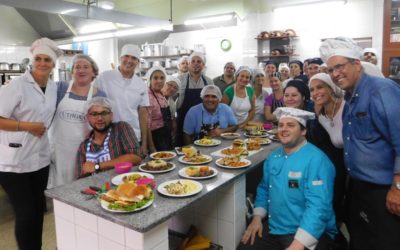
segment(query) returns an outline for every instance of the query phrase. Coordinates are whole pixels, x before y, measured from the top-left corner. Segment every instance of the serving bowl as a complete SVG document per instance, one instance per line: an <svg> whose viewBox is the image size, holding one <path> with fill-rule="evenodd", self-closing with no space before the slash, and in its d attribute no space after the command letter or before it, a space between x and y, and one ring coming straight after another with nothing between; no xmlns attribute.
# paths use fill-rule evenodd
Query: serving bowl
<svg viewBox="0 0 400 250"><path fill-rule="evenodd" d="M118 163L115 165L115 169L116 173L121 174L127 173L131 171L132 167L132 163L130 162L121 162L123 163Z"/></svg>

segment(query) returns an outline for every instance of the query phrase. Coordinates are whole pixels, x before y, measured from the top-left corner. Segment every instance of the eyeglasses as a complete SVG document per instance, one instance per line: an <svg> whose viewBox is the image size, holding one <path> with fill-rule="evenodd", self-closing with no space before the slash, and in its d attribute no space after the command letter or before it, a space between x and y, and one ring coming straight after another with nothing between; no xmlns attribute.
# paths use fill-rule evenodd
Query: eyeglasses
<svg viewBox="0 0 400 250"><path fill-rule="evenodd" d="M100 117L98 116L104 117L112 113L109 111L104 111L99 113L97 112L88 113L90 114L88 115L94 118Z"/></svg>
<svg viewBox="0 0 400 250"><path fill-rule="evenodd" d="M351 62L349 61L346 62L342 64L337 64L331 68L328 68L327 70L328 74L332 74L337 71L339 72L343 71L344 67L349 63Z"/></svg>

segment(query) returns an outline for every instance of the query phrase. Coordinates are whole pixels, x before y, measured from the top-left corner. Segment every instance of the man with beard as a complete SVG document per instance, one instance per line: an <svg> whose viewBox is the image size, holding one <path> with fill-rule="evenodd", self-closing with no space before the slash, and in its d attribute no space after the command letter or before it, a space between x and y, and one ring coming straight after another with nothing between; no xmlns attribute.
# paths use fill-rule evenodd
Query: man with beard
<svg viewBox="0 0 400 250"><path fill-rule="evenodd" d="M191 108L188 112L185 119L183 128L184 136L184 145L191 144L196 139L200 139L205 136L212 137L220 136L223 133L236 131L238 127L236 118L233 112L229 106L220 102L222 97L222 95L218 87L214 85L209 85L203 88L200 95L203 101L203 102Z"/></svg>
<svg viewBox="0 0 400 250"><path fill-rule="evenodd" d="M327 39L321 45L320 50L321 58L327 63L328 71L333 82L339 87L345 91L345 104L342 115L343 125L342 132L344 151L344 160L350 179L346 198L348 202L348 222L346 226L350 232L350 250L398 250L400 245L400 119L400 111L398 103L400 96L400 86L391 80L367 74L365 68L360 60L363 51L352 39L344 37L338 37L333 39Z"/></svg>
<svg viewBox="0 0 400 250"><path fill-rule="evenodd" d="M123 162L130 162L134 165L140 164L142 155L138 141L131 126L127 123L122 121L113 123L113 115L111 103L106 97L94 97L87 103L87 113L86 117L93 130L89 134L87 138L81 143L78 151L76 169L75 173L78 178L84 177L94 172L97 172L108 169L113 168L115 164Z"/></svg>
<svg viewBox="0 0 400 250"><path fill-rule="evenodd" d="M264 164L262 180L258 187L254 207L252 221L243 235L239 250L248 249L292 250L301 249L307 249L330 250L333 237L336 233L335 217L332 206L333 186L335 175L335 168L327 156L315 146L306 141L306 121L314 118L314 113L294 108L277 108L274 114L278 120L278 134L282 147L278 148L269 155ZM263 224L263 219L268 215L268 222Z"/></svg>
<svg viewBox="0 0 400 250"><path fill-rule="evenodd" d="M213 79L214 84L220 89L221 93L223 93L226 88L235 82L234 74L236 70L235 65L233 62L227 62L224 67L224 72L222 75L218 76Z"/></svg>
<svg viewBox="0 0 400 250"><path fill-rule="evenodd" d="M193 52L189 59L189 72L185 74L178 77L181 83L179 90L179 96L177 100L177 142L178 146L183 145L183 132L182 134L183 125L186 114L190 108L202 102L200 95L201 90L205 86L214 84L212 80L208 77L203 74L203 70L205 66L205 58L203 53L197 52Z"/></svg>
<svg viewBox="0 0 400 250"><path fill-rule="evenodd" d="M139 64L140 53L141 53L140 49L137 45L131 44L126 44L121 48L120 64L117 69L106 71L100 74L96 81L99 89L106 93L106 96L111 100L114 107L114 121L125 121L132 127L137 137L141 143L142 151L146 155L148 151L147 142L148 114L147 107L150 106L149 101L148 88L141 78L135 75L135 70Z"/></svg>

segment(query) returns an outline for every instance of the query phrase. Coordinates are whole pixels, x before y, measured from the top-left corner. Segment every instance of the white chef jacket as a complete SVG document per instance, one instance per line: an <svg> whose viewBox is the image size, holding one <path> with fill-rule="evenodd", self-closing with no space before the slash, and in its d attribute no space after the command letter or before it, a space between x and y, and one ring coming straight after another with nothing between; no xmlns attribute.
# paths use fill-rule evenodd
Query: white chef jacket
<svg viewBox="0 0 400 250"><path fill-rule="evenodd" d="M10 84L0 89L0 117L8 118L23 122L43 122L47 128L50 126L56 108L57 88L55 83L49 79L46 88L45 95L33 78L30 72L26 72L25 74L12 80ZM40 138L34 136L26 131L8 131L0 130L0 171L5 172L12 172L19 173L36 171L50 164L50 150L47 132ZM19 143L23 145L19 148L9 147L9 143Z"/></svg>
<svg viewBox="0 0 400 250"><path fill-rule="evenodd" d="M139 77L135 75L130 79L124 78L119 70L115 68L115 70L106 71L99 75L96 81L97 87L105 93L107 97L112 101L113 107L113 122L125 121L131 125L134 130L135 134L139 141L141 140L141 135L138 111L139 106L146 107L150 106L147 86Z"/></svg>

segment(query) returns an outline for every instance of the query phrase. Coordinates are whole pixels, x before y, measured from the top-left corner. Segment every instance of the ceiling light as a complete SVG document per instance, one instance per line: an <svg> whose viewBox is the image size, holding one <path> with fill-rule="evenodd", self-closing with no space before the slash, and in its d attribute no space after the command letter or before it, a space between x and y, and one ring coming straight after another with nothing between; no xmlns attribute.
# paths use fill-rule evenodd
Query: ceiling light
<svg viewBox="0 0 400 250"><path fill-rule="evenodd" d="M107 33L103 33L91 35L82 36L78 36L73 38L73 42L80 42L84 41L99 40L109 38L115 37L113 32L109 32Z"/></svg>
<svg viewBox="0 0 400 250"><path fill-rule="evenodd" d="M109 10L114 9L114 2L110 1L99 1L98 3L98 7Z"/></svg>
<svg viewBox="0 0 400 250"><path fill-rule="evenodd" d="M343 5L347 3L347 0L313 0L309 1L295 2L288 4L278 5L272 8L272 11L283 10L294 8L301 6L320 4L329 5Z"/></svg>
<svg viewBox="0 0 400 250"><path fill-rule="evenodd" d="M149 27L143 28L129 29L125 30L117 31L114 33L116 37L120 37L132 35L149 33L156 32L162 30L167 30L172 31L172 25L168 25L170 26L160 27Z"/></svg>
<svg viewBox="0 0 400 250"><path fill-rule="evenodd" d="M187 25L203 24L208 23L212 23L216 22L227 21L233 19L235 15L233 14L235 13L229 13L231 14L226 14L211 16L199 18L191 19L184 21L184 24Z"/></svg>
<svg viewBox="0 0 400 250"><path fill-rule="evenodd" d="M114 24L110 22L103 22L99 24L92 24L83 26L79 31L80 34L86 34L99 32L106 31L115 30L116 28Z"/></svg>

